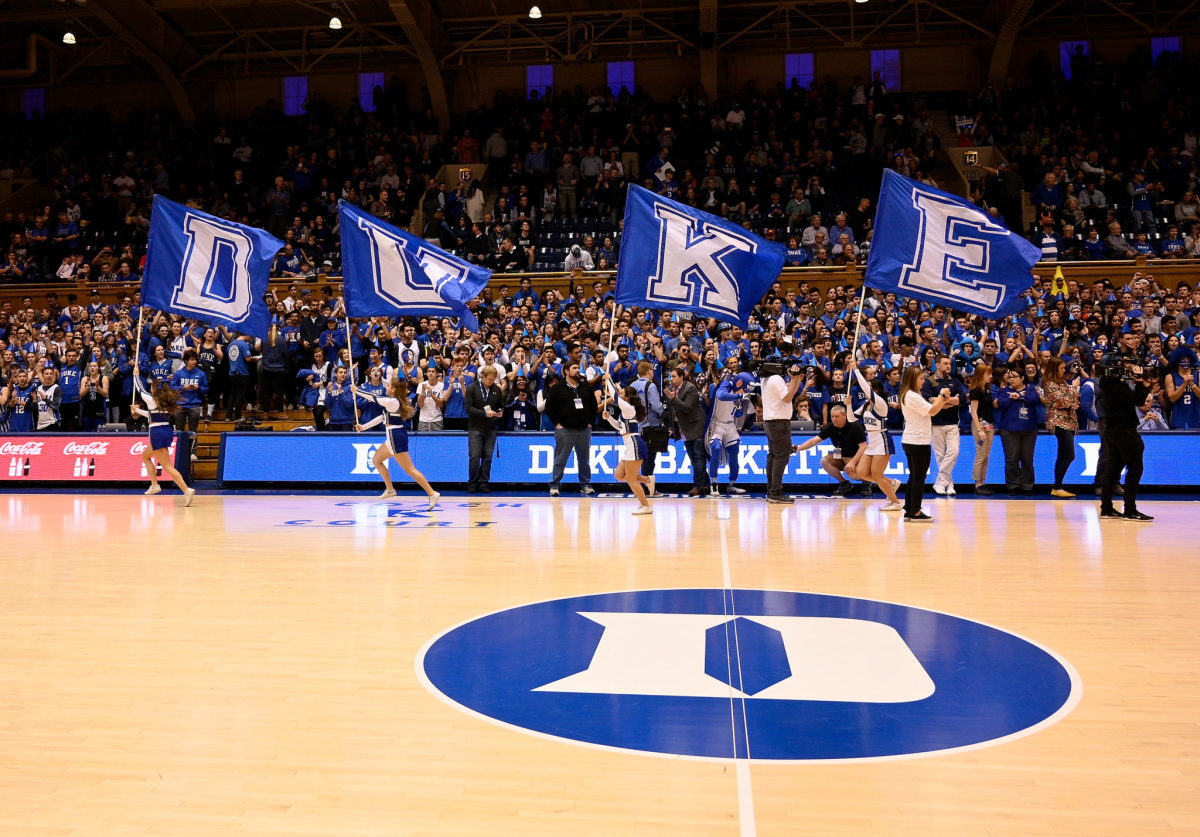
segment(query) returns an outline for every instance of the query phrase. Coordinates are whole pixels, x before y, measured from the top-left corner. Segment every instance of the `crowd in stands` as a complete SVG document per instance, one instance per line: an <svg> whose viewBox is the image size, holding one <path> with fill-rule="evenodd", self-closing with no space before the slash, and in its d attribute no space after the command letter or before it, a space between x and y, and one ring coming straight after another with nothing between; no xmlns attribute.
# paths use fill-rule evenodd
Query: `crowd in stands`
<svg viewBox="0 0 1200 837"><path fill-rule="evenodd" d="M1147 429L1196 428L1200 290L1161 286L1151 275L1114 267L1114 278L1055 292L1036 281L1022 314L997 322L872 292L862 313L862 338L854 345L859 289L848 283L823 293L791 275L764 298L747 330L668 311L620 310L614 346L607 345L613 279L585 280L566 293L534 291L528 279L492 285L472 304L483 326L473 334L432 318L353 321L349 346L337 285L305 281L339 270L336 203L346 199L401 227L423 218L423 235L499 272L603 269L619 262L624 193L633 182L723 216L787 245L788 265L857 264L867 258L874 224L871 199L884 166L932 184L940 143L921 99L890 94L880 80L855 79L850 87L779 88L716 99L690 89L657 103L641 92L573 91L544 98L499 94L492 106L463 114L443 133L430 114L409 114L394 87L376 91L376 111L338 110L314 97L304 117L286 118L265 106L250 120L201 130L143 112L111 125L101 111L28 121L0 136L0 174L44 176L56 199L34 218L3 218L8 250L0 282L87 278L96 287L87 298L31 296L0 311L0 414L9 429L84 428L126 419L135 376L182 387L188 428L218 405L235 419L248 407L269 411L295 404L312 410L317 428L348 424L341 377L376 387L395 374L411 379L419 428L465 427L461 388L491 364L506 392L506 429L544 428L543 396L567 357L577 357L593 379L604 369L619 383L634 378L643 363L658 383L678 367L706 393L724 377L772 355L805 368L794 419L800 430L826 423L831 406L847 400L845 359L853 352L864 375L881 376L894 397L900 365L919 362L934 374L943 356L959 380L987 366L998 388L1009 370L1035 388L1050 357L1065 360L1067 384L1079 394L1078 427L1096 427L1094 390L1098 361L1123 333L1133 332L1157 382L1143 413ZM972 101L971 143L998 145L1010 164L987 173L973 198L1005 224L1020 225L1013 182L1033 183L1040 218L1033 239L1050 259L1074 258L1072 236L1101 237L1115 248L1128 230L1171 259L1197 256L1194 103L1178 93L1189 73L1175 59L1112 69L1081 64L1070 80L1048 70L1027 87L986 88ZM136 281L143 266L150 201L159 193L221 216L262 226L287 241L275 271L297 283L277 300L271 334L261 340L150 311L137 335L137 295L114 299L104 283ZM488 199L481 183L438 182L441 164L487 162L495 183ZM37 407L39 382L62 389L52 422ZM978 430L978 415L964 402L955 419L966 433Z"/></svg>

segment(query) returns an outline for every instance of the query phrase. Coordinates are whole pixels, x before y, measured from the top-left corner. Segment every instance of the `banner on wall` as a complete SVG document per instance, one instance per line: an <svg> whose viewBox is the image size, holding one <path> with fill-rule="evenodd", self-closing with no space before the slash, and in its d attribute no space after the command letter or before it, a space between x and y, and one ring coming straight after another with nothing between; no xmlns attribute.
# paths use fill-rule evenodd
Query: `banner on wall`
<svg viewBox="0 0 1200 837"><path fill-rule="evenodd" d="M219 478L222 484L299 484L380 483L372 462L372 456L383 440L380 434L328 433L225 433L222 438ZM554 440L550 433L500 433L492 466L492 484L549 484L553 466ZM1200 470L1193 466L1200 447L1200 433L1146 434L1144 486L1200 486ZM419 468L432 483L466 483L468 452L465 432L411 433L411 455ZM739 449L740 487L766 488L767 439L764 434L744 434ZM820 468L820 460L833 446L824 444L791 457L784 480L787 485L829 485L833 480ZM623 444L617 434L593 434L590 457L593 482L611 482ZM1069 485L1091 485L1095 475L1100 443L1099 436L1082 434L1076 438L1076 458L1065 480ZM691 482L692 470L682 442L674 442L655 464L660 485ZM1041 483L1051 481L1057 449L1052 436L1039 436L1035 454L1035 471ZM973 437L963 436L955 473L956 484L972 484ZM1004 484L1004 457L999 441L992 447L988 483ZM903 481L908 474L902 448L893 459L887 474ZM565 482L577 482L578 467L573 453L568 463ZM394 464L391 472L398 481L408 480ZM722 468L720 482L727 483L728 469ZM936 478L936 465L929 474L930 483Z"/></svg>

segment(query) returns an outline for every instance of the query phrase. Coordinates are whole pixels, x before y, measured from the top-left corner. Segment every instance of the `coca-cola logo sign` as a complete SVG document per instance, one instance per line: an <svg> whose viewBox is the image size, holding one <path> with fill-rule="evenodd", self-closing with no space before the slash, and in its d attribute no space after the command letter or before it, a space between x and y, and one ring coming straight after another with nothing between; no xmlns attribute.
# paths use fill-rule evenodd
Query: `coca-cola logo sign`
<svg viewBox="0 0 1200 837"><path fill-rule="evenodd" d="M63 455L74 456L105 456L110 442L97 442L79 443L72 441L66 444L63 449Z"/></svg>
<svg viewBox="0 0 1200 837"><path fill-rule="evenodd" d="M148 443L142 439L141 441L135 442L130 449L130 455L137 456L141 456L144 451L148 448Z"/></svg>
<svg viewBox="0 0 1200 837"><path fill-rule="evenodd" d="M37 442L27 441L25 442L5 442L0 445L0 455L21 456L33 456L42 455L44 442Z"/></svg>

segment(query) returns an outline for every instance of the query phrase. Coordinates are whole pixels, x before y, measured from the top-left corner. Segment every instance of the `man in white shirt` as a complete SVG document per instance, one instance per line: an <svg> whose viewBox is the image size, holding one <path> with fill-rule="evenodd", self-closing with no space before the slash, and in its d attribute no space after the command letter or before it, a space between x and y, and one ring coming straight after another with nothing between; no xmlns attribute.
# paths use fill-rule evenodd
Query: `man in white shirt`
<svg viewBox="0 0 1200 837"><path fill-rule="evenodd" d="M791 378L785 378L781 370L769 369L778 373L768 375L763 382L761 392L761 402L764 428L768 442L767 469L767 502L772 503L788 504L794 502L793 498L783 494L782 479L792 452L791 421L793 411L792 402L802 381L799 366L793 366L789 372Z"/></svg>

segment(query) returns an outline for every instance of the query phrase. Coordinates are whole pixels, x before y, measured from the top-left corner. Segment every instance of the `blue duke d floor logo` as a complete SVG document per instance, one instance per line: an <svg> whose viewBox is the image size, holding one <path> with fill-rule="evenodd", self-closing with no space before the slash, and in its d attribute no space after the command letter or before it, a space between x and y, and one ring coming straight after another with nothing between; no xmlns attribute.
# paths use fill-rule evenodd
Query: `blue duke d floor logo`
<svg viewBox="0 0 1200 837"><path fill-rule="evenodd" d="M463 709L517 729L591 745L673 756L791 761L897 758L982 746L1033 732L1066 716L1077 703L1082 689L1075 669L1054 653L1010 632L952 615L873 600L780 591L703 589L671 589L590 595L531 604L487 615L451 629L430 641L415 661L418 678L436 695Z"/></svg>

